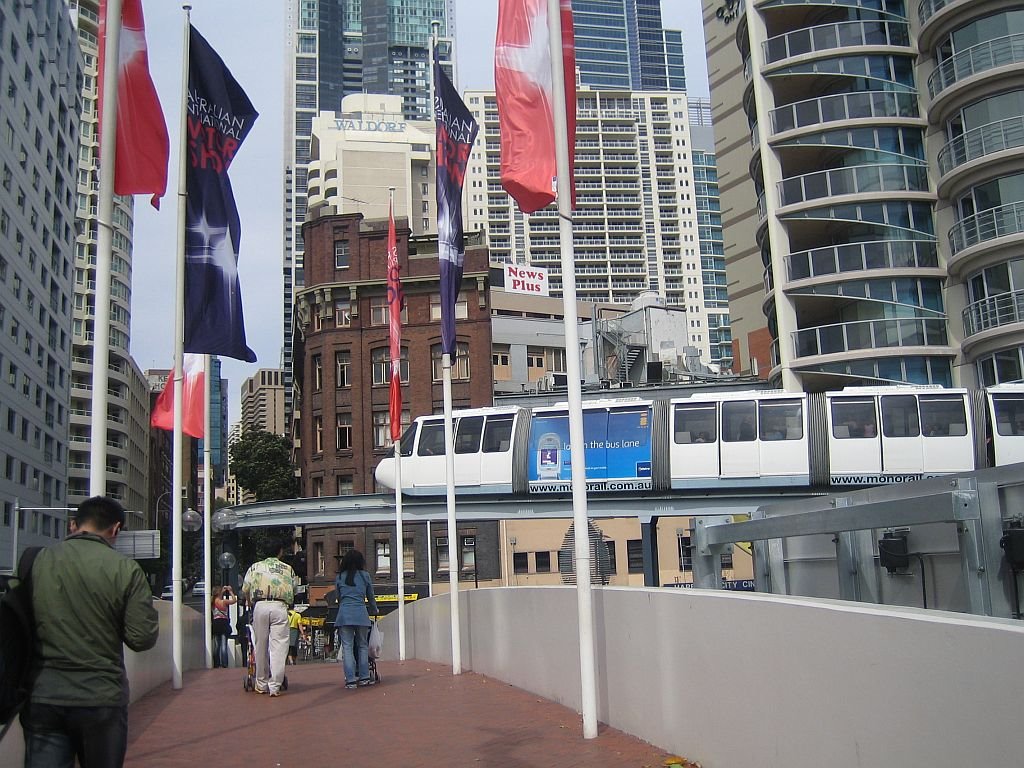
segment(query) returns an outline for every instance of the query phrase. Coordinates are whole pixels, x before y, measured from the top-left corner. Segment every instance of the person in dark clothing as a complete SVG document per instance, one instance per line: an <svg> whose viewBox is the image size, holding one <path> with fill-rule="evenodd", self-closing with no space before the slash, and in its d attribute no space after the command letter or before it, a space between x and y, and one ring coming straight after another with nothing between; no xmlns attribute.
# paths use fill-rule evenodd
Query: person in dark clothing
<svg viewBox="0 0 1024 768"><path fill-rule="evenodd" d="M125 520L125 511L115 499L94 496L81 503L70 525L71 535L62 542L39 553L31 573L32 598L36 631L33 667L34 683L29 703L20 716L25 738L25 768L50 768L74 765L76 757L81 768L121 768L126 754L129 692L123 651L125 645L133 651L145 651L155 646L160 628L151 590L138 563L117 552L112 546Z"/></svg>

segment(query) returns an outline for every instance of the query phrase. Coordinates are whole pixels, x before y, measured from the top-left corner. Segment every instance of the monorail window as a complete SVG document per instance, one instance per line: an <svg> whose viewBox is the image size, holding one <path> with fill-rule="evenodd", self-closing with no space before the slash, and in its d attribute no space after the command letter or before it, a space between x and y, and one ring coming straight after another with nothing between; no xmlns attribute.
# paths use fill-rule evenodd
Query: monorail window
<svg viewBox="0 0 1024 768"><path fill-rule="evenodd" d="M507 452L511 447L511 443L513 427L513 414L501 414L487 417L484 430L483 445L483 453Z"/></svg>
<svg viewBox="0 0 1024 768"><path fill-rule="evenodd" d="M992 399L996 422L996 427L998 435L1024 435L1024 396L1018 395L993 395Z"/></svg>
<svg viewBox="0 0 1024 768"><path fill-rule="evenodd" d="M917 402L917 398L913 395L890 395L881 397L881 407L883 435L890 438L909 437L918 437L921 433Z"/></svg>
<svg viewBox="0 0 1024 768"><path fill-rule="evenodd" d="M411 456L418 425L417 422L413 422L406 430L402 436L400 441L401 449L401 455L405 457ZM393 451L390 451L391 455L393 455Z"/></svg>
<svg viewBox="0 0 1024 768"><path fill-rule="evenodd" d="M967 425L965 405L963 397L943 395L921 395L919 399L922 431L925 436L935 437L952 436L965 436L967 432Z"/></svg>
<svg viewBox="0 0 1024 768"><path fill-rule="evenodd" d="M444 430L444 426L443 421L423 421L417 451L418 456L426 456L445 455Z"/></svg>
<svg viewBox="0 0 1024 768"><path fill-rule="evenodd" d="M872 438L877 437L877 424L874 400L870 398L837 398L831 400L831 409L833 437L837 439Z"/></svg>
<svg viewBox="0 0 1024 768"><path fill-rule="evenodd" d="M755 401L727 401L722 403L722 438L724 442L746 442L755 441L757 434L757 410Z"/></svg>
<svg viewBox="0 0 1024 768"><path fill-rule="evenodd" d="M455 454L469 454L479 452L484 420L484 416L460 417L456 430L455 441Z"/></svg>
<svg viewBox="0 0 1024 768"><path fill-rule="evenodd" d="M802 439L803 435L802 402L798 400L773 400L759 402L759 417L760 439L764 441L797 440Z"/></svg>
<svg viewBox="0 0 1024 768"><path fill-rule="evenodd" d="M674 418L674 442L678 444L693 443L709 443L717 441L716 410L715 404L676 404Z"/></svg>

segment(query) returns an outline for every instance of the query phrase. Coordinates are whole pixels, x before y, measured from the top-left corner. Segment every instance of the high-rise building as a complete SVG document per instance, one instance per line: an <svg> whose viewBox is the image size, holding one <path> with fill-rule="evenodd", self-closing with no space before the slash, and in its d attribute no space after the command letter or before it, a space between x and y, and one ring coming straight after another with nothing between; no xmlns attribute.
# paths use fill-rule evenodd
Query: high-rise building
<svg viewBox="0 0 1024 768"><path fill-rule="evenodd" d="M241 390L241 420L238 425L238 437L247 430L266 431L278 435L285 435L285 422L283 372L278 369L261 369L243 383Z"/></svg>
<svg viewBox="0 0 1024 768"><path fill-rule="evenodd" d="M430 38L434 21L439 35L446 38L454 27L454 0L290 0L287 18L287 70L285 102L285 208L283 258L283 366L287 418L291 415L294 294L304 286L302 226L307 216L307 175L311 151L313 119L322 111L338 112L343 96L354 93L391 94L402 97L402 113L406 119L429 119ZM451 57L451 45L441 46L442 57Z"/></svg>
<svg viewBox="0 0 1024 768"><path fill-rule="evenodd" d="M1024 154L1024 90L1014 78L1024 70L1024 56L1014 43L1024 27L1024 3L869 0L827 6L734 3L704 0L704 16L715 117L726 254L730 270L733 327L739 353L737 368L749 368L755 359L787 388L819 389L877 381L974 385L1019 380L1024 369L1023 261L1015 255L1024 238L1024 177L1018 167Z"/></svg>
<svg viewBox="0 0 1024 768"><path fill-rule="evenodd" d="M73 506L90 495L93 353L96 285L99 191L99 150L98 71L99 0L71 0L69 6L78 30L78 39L84 59L80 142L78 146L77 206L78 232L75 243L71 376L70 444L68 467L68 500ZM149 389L144 375L130 354L133 199L130 195L114 197L109 332L106 469L106 494L119 500L130 512L145 511L148 493Z"/></svg>
<svg viewBox="0 0 1024 768"><path fill-rule="evenodd" d="M0 568L12 568L12 540L17 534L20 546L51 543L66 533L68 426L71 378L72 257L75 239L75 198L83 76L82 56L65 0L46 0L36 3L5 3L0 9L0 70L4 80L0 96L0 342Z"/></svg>
<svg viewBox="0 0 1024 768"><path fill-rule="evenodd" d="M646 292L653 292L668 306L686 309L688 338L677 340L680 347L696 347L704 364L712 360L698 224L698 201L695 193L694 164L687 95L681 92L637 92L581 89L578 93L575 163L576 204L573 220L577 296L581 300L629 305ZM551 295L561 296L561 256L557 210L554 205L525 216L501 186L499 128L494 91L469 91L464 101L481 126L467 169L464 206L469 230L485 229L492 261L542 266L548 270Z"/></svg>
<svg viewBox="0 0 1024 768"><path fill-rule="evenodd" d="M581 83L595 88L624 90L685 91L685 77L681 31L665 30L662 25L661 0L576 0L573 4L576 65Z"/></svg>

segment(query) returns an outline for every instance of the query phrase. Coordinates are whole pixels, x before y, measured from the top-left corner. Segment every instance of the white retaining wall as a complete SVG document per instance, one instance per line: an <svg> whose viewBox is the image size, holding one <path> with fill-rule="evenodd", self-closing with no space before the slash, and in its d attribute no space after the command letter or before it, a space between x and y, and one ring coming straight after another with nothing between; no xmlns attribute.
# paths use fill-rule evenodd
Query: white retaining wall
<svg viewBox="0 0 1024 768"><path fill-rule="evenodd" d="M154 600L160 619L159 639L153 649L139 654L125 648L125 660L130 688L131 702L137 700L156 687L170 680L172 676L172 653L171 649L172 629L171 615L172 603L168 601ZM185 670L205 667L204 616L188 606L182 606L183 666ZM20 723L16 720L0 745L0 766L19 766L23 764L24 744Z"/></svg>
<svg viewBox="0 0 1024 768"><path fill-rule="evenodd" d="M949 613L806 598L698 590L605 587L594 589L599 720L671 752L701 761L705 768L807 768L1001 766L1021 765L1024 760L1024 730L1021 726L1024 679L1019 663L1024 647L1024 623ZM574 586L469 589L461 592L462 666L580 710L580 687L576 595ZM406 610L408 657L451 664L448 595L410 603ZM397 613L383 620L385 659L397 659Z"/></svg>

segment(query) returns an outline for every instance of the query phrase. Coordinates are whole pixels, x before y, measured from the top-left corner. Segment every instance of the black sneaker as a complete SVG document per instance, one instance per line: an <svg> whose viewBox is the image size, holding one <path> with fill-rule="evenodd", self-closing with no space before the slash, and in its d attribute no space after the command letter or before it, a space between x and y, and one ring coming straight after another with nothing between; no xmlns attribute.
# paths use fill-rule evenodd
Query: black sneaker
<svg viewBox="0 0 1024 768"><path fill-rule="evenodd" d="M376 680L372 678L363 679L359 680L358 685L360 687L366 687L371 686L376 684Z"/></svg>

